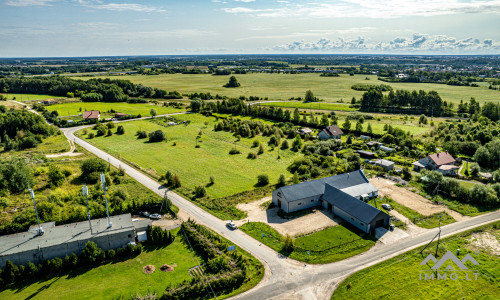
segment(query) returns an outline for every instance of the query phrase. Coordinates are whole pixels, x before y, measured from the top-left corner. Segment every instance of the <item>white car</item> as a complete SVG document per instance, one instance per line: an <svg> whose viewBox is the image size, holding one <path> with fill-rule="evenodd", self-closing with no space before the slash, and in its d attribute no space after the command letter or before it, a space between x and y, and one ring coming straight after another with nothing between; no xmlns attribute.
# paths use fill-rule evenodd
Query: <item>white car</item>
<svg viewBox="0 0 500 300"><path fill-rule="evenodd" d="M391 210L393 208L388 204L382 204L381 207L387 210Z"/></svg>
<svg viewBox="0 0 500 300"><path fill-rule="evenodd" d="M228 227L233 230L234 230L238 228L236 224L235 223L231 221L232 222L229 222L225 225Z"/></svg>
<svg viewBox="0 0 500 300"><path fill-rule="evenodd" d="M154 219L157 220L161 219L161 215L156 213L152 214L150 214L149 217L150 219Z"/></svg>

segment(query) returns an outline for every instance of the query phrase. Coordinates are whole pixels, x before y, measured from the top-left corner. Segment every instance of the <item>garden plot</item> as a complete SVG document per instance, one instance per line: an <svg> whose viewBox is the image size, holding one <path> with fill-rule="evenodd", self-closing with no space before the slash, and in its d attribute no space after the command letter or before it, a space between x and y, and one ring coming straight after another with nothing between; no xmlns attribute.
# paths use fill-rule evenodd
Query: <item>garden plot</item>
<svg viewBox="0 0 500 300"><path fill-rule="evenodd" d="M251 222L262 222L267 224L283 235L289 234L289 235L294 236L303 235L322 230L329 227L339 225L340 220L334 218L333 214L324 209L315 209L310 213L293 218L287 219L283 218L278 215L279 208L275 207L270 209L266 209L260 205L271 199L271 197L267 197L250 203L237 204L237 208L247 212L248 217L243 220L235 222L240 226L249 220Z"/></svg>
<svg viewBox="0 0 500 300"><path fill-rule="evenodd" d="M396 186L395 183L389 180L375 177L370 179L370 183L378 189L379 196L388 196L398 203L418 212L423 215L427 216L442 212L444 211L451 216L457 221L459 221L469 218L455 211L449 209L443 205L438 205L423 197L404 188Z"/></svg>

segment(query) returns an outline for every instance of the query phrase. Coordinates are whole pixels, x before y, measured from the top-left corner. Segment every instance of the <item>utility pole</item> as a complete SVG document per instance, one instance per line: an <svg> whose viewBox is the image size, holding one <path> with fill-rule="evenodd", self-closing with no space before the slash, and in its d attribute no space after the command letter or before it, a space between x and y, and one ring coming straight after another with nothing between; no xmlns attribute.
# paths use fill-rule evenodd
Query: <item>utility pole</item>
<svg viewBox="0 0 500 300"><path fill-rule="evenodd" d="M102 188L104 192L106 208L108 223L108 227L112 227L112 224L110 220L109 213L109 209L107 199L107 189L105 185L105 177L104 173L101 173L100 177L101 181Z"/></svg>
<svg viewBox="0 0 500 300"><path fill-rule="evenodd" d="M38 226L37 235L41 235L40 236L44 234L44 230L43 229L40 225L39 219L37 211L36 202L34 193L32 189L29 189L29 191L33 200L34 204L35 212Z"/></svg>
<svg viewBox="0 0 500 300"><path fill-rule="evenodd" d="M90 229L91 233L92 236L93 232L92 229L90 213L88 203L88 189L86 185L85 184L82 188L82 193L85 198L86 202L87 212L89 224Z"/></svg>
<svg viewBox="0 0 500 300"><path fill-rule="evenodd" d="M437 255L437 254L439 246L440 238L441 231L440 224L442 215L441 217L440 215L439 220L439 229L438 238L435 254L436 257Z"/></svg>

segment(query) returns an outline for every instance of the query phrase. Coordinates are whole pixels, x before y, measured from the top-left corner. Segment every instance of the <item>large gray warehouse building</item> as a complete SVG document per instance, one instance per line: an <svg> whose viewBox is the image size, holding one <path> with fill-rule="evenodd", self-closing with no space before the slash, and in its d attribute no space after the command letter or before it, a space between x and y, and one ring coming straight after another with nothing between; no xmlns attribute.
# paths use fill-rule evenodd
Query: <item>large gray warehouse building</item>
<svg viewBox="0 0 500 300"><path fill-rule="evenodd" d="M356 227L367 233L372 232L378 227L386 227L390 225L390 216L376 208L362 201L367 200L378 196L378 190L372 185L371 185L361 169L353 172L341 174L316 180L308 181L293 185L282 187L272 192L272 202L287 213L317 206L322 206Z"/></svg>
<svg viewBox="0 0 500 300"><path fill-rule="evenodd" d="M54 222L45 223L41 224L45 232L42 236L36 236L37 225L32 226L27 232L4 236L0 236L0 268L4 267L7 259L18 265L22 264L25 265L30 261L35 264L47 259L51 259L57 257L64 257L72 253L79 254L84 248L88 241L94 241L102 250L116 249L125 246L131 242L135 242L136 232L135 225L144 227L143 222L133 222L130 214L125 214L109 217L113 227L108 227L108 222L106 218L92 220L92 233L88 221L56 226Z"/></svg>

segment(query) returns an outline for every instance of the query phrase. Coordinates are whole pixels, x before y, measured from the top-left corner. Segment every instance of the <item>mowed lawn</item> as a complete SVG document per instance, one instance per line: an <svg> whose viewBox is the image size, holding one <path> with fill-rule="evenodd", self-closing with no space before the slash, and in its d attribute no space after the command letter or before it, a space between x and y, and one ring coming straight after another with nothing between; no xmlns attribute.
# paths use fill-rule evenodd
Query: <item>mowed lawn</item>
<svg viewBox="0 0 500 300"><path fill-rule="evenodd" d="M116 299L121 298L128 299L137 294L142 295L155 292L160 295L169 284L175 285L191 278L188 271L192 267L202 263L202 259L177 237L175 241L169 246L162 248L145 247L143 252L138 256L122 262L112 263L88 270L78 268L66 275L49 279L41 279L27 286L23 283L16 287L11 287L0 292L0 299L82 299ZM159 269L163 264L176 265L173 272L163 272ZM142 268L149 264L154 265L156 269L154 273L150 274L143 273ZM172 233L178 232L176 228Z"/></svg>
<svg viewBox="0 0 500 300"><path fill-rule="evenodd" d="M493 249L484 245L497 244L500 237L500 222L495 225L487 225L485 229L475 229L472 234L467 232L440 241L437 259L441 259L448 250L456 255L456 250L460 248L459 260L463 259L465 255L470 254L480 265L474 265L469 262L465 263L469 270L480 270L476 281L472 273L461 270L450 260L439 269L443 270L449 264L457 271L458 279L454 280L449 279L451 272L438 272L438 274L448 273L448 280L425 280L424 273L419 281L419 270L429 270L434 264L431 260L428 265L421 266L420 263L430 254L435 255L436 243L431 244L421 255L420 252L423 246L358 272L348 277L338 286L331 299L499 299L500 293L500 257L494 254ZM469 281L465 277L465 273L469 273Z"/></svg>
<svg viewBox="0 0 500 300"><path fill-rule="evenodd" d="M151 109L155 109L158 115L184 111L179 109L146 103L137 103L137 104L118 102L120 103L91 102L74 102L72 103L56 104L54 105L46 106L47 110L52 111L57 110L60 116L71 116L81 114L85 111L95 110L99 110L102 115L113 109L115 112L136 115L141 114L143 117L150 116ZM115 115L111 113L107 115Z"/></svg>
<svg viewBox="0 0 500 300"><path fill-rule="evenodd" d="M304 97L306 90L312 90L315 96L327 102L350 101L352 97L360 98L364 92L350 89L353 84L382 84L389 85L396 89L435 91L446 101L458 104L461 99L468 100L474 96L479 102L492 101L499 101L500 91L490 90L486 87L465 87L428 83L391 83L379 81L375 75L360 75L350 76L344 73L338 77L322 77L318 74L287 74L250 73L246 74L234 74L242 86L235 88L227 88L221 87L228 82L230 76L216 76L208 74L168 74L154 75L99 76L96 78L126 79L138 84L172 91L175 90L181 93L209 92L214 95L218 94L230 97L249 96L267 97L271 100L287 100L293 97ZM75 77L79 79L85 80L96 77Z"/></svg>
<svg viewBox="0 0 500 300"><path fill-rule="evenodd" d="M215 132L213 128L216 121L216 117L207 117L197 114L177 115L176 119L181 121L188 120L192 122L188 125L179 125L166 127L155 124L147 120L136 121L123 123L125 134L108 137L97 137L89 141L101 148L135 163L146 169L152 168L159 174L164 174L169 171L179 175L182 185L193 189L197 186L205 186L210 197L217 198L231 195L248 190L252 190L257 182L257 176L261 174L268 174L271 184L277 183L280 174L291 176L286 169L294 159L302 155L289 150L280 150L281 159L277 159L277 148L273 151L266 145L269 138L260 136L255 138L262 142L265 152L256 159L248 159L247 154L259 150L251 147L253 139L242 138L235 146L243 153L230 156L229 151L235 147L234 143L236 139L232 133L221 131ZM139 130L152 131L161 130L166 133L168 142L150 143L145 139L138 139L135 133ZM202 136L199 142L200 148L195 148L197 136L201 129ZM215 176L215 185L208 185L210 176ZM290 145L293 140L289 140Z"/></svg>

